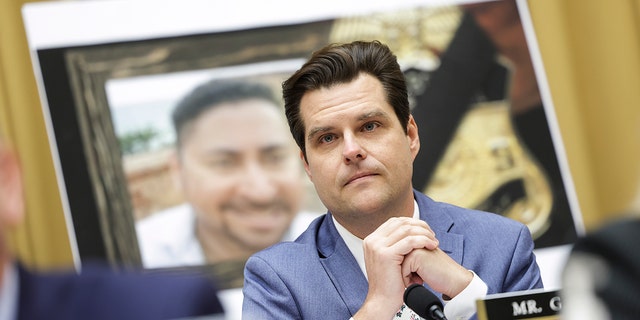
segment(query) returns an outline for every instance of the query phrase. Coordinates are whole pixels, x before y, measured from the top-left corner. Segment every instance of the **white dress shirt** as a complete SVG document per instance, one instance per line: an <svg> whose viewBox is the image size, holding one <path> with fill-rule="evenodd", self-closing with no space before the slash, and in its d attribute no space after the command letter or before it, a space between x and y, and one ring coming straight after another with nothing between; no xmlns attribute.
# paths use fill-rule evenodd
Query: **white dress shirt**
<svg viewBox="0 0 640 320"><path fill-rule="evenodd" d="M451 300L445 302L445 308L444 313L448 320L457 320L468 319L476 313L476 309L475 304L476 300L486 296L488 288L484 281L471 270L473 274L473 278L469 285L464 290ZM363 240L355 236L345 228L332 216L333 220L338 232L357 261L364 275L368 279L366 271L363 246ZM394 320L399 319L422 319L404 304L394 318ZM414 199L414 208L413 219L420 219L419 207Z"/></svg>

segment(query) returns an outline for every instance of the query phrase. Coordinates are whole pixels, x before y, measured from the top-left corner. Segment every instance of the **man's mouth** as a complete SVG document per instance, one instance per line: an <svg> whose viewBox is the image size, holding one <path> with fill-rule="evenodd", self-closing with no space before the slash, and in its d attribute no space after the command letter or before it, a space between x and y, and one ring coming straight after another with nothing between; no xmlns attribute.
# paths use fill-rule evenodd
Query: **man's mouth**
<svg viewBox="0 0 640 320"><path fill-rule="evenodd" d="M345 186L353 183L364 178L376 175L375 173L360 173L351 177L345 184Z"/></svg>

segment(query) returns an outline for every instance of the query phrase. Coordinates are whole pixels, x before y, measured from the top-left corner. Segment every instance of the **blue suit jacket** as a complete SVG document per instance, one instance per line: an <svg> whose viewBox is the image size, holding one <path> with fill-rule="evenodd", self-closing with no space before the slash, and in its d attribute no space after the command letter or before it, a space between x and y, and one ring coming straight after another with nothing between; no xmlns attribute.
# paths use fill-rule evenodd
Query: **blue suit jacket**
<svg viewBox="0 0 640 320"><path fill-rule="evenodd" d="M243 319L348 319L356 313L364 302L368 289L368 283L355 259L338 233L329 213L316 219L296 241L280 243L253 255L246 263L244 288ZM476 273L488 286L488 293L516 291L542 287L542 282L533 251L533 242L529 231L523 224L495 214L465 209L444 203L436 202L421 193L413 190L420 210L420 218L429 224L439 240L440 248L460 264Z"/></svg>
<svg viewBox="0 0 640 320"><path fill-rule="evenodd" d="M217 292L213 284L209 279L186 275L115 273L106 266L90 264L83 265L82 273L66 272L32 273L19 266L19 290L17 314L17 320L61 319L68 320L81 319L104 320L118 319L145 320L174 319L208 315L221 314L222 308L217 296Z"/></svg>

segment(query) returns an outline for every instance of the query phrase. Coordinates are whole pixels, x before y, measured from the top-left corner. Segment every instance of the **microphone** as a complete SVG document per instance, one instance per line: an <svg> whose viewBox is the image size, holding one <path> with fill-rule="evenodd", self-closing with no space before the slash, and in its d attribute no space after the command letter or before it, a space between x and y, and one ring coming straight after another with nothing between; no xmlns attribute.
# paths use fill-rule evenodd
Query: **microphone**
<svg viewBox="0 0 640 320"><path fill-rule="evenodd" d="M406 288L403 299L406 305L422 318L430 320L447 320L444 314L442 302L430 291L423 286L415 283Z"/></svg>

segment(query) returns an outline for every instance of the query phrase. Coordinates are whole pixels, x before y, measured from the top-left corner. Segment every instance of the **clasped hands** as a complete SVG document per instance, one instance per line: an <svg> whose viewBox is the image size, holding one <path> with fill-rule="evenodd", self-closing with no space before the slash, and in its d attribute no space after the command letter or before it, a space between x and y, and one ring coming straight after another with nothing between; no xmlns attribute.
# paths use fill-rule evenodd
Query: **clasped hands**
<svg viewBox="0 0 640 320"><path fill-rule="evenodd" d="M438 292L452 298L462 291L471 281L473 277L472 273L460 265L439 248L439 243L437 236L426 222L412 218L402 217L396 217L388 220L380 226L372 233L364 239L363 244L366 268L369 284L369 290L364 304L360 311L368 310L367 314L374 312L382 319L388 319L382 314L389 314L391 319L401 306L404 289L413 283L425 283Z"/></svg>

